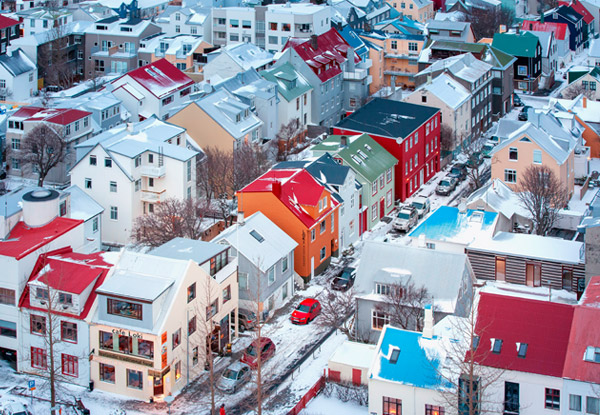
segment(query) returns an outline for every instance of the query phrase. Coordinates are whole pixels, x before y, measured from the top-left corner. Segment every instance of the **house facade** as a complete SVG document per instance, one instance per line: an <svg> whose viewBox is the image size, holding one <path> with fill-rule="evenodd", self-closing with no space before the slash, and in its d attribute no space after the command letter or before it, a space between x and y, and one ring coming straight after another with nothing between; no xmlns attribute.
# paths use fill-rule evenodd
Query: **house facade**
<svg viewBox="0 0 600 415"><path fill-rule="evenodd" d="M440 169L440 143L441 113L439 109L402 102L376 98L345 118L334 127L333 132L337 135L356 135L364 132L369 135L398 160L398 167L395 171L395 199L404 200L413 194Z"/></svg>
<svg viewBox="0 0 600 415"><path fill-rule="evenodd" d="M435 14L434 11L434 2L430 0L395 0L390 4L395 8L397 12L407 16L414 20L424 23L433 18Z"/></svg>
<svg viewBox="0 0 600 415"><path fill-rule="evenodd" d="M559 6L544 13L544 22L558 23L567 24L569 31L569 49L575 53L579 53L584 47L584 25L585 23L582 15L576 12L569 5L559 5Z"/></svg>
<svg viewBox="0 0 600 415"><path fill-rule="evenodd" d="M520 32L518 33L495 33L492 45L504 52L516 57L517 59L513 65L514 71L514 88L524 91L535 92L539 87L540 77L542 73L542 49L538 37L528 32Z"/></svg>
<svg viewBox="0 0 600 415"><path fill-rule="evenodd" d="M558 23L545 21L543 22L538 21L524 20L520 29L524 30L540 32L553 33L556 43L556 53L559 67L560 66L571 61L573 52L571 50L569 45L570 39L570 35L569 26L565 23Z"/></svg>

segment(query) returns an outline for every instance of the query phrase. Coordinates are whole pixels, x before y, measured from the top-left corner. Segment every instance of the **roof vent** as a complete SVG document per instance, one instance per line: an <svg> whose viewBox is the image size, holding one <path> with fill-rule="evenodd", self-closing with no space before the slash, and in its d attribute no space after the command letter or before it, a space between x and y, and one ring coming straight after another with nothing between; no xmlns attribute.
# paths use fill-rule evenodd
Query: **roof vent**
<svg viewBox="0 0 600 415"><path fill-rule="evenodd" d="M58 216L59 210L59 194L56 190L42 189L38 189L27 193L23 195L23 220L28 227L41 227L53 221Z"/></svg>

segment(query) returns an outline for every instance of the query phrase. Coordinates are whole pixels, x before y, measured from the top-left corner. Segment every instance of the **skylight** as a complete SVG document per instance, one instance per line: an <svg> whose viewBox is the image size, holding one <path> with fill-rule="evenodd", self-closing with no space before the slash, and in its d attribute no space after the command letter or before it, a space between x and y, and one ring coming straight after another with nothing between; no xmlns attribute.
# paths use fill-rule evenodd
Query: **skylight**
<svg viewBox="0 0 600 415"><path fill-rule="evenodd" d="M392 351L390 359L390 363L392 364L396 364L398 360L400 352L400 349L396 348L395 347Z"/></svg>
<svg viewBox="0 0 600 415"><path fill-rule="evenodd" d="M364 147L368 150L366 151L372 152L372 148L367 144L365 142Z"/></svg>
<svg viewBox="0 0 600 415"><path fill-rule="evenodd" d="M503 341L500 339L494 339L493 342L492 352L495 354L499 354L501 351Z"/></svg>
<svg viewBox="0 0 600 415"><path fill-rule="evenodd" d="M255 230L252 230L250 233L250 235L254 237L259 243L262 243L264 241L264 237L259 233Z"/></svg>
<svg viewBox="0 0 600 415"><path fill-rule="evenodd" d="M528 345L527 343L519 343L518 348L518 357L523 358L527 357L526 356Z"/></svg>

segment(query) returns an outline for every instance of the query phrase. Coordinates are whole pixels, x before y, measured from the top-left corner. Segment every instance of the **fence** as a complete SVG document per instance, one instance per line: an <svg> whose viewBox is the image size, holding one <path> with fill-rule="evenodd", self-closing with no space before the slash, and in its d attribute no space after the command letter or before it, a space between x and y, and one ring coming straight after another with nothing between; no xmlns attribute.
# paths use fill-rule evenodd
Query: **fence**
<svg viewBox="0 0 600 415"><path fill-rule="evenodd" d="M302 409L304 409L309 402L324 388L326 381L325 375L322 375L319 379L313 386L288 413L288 415L298 415Z"/></svg>

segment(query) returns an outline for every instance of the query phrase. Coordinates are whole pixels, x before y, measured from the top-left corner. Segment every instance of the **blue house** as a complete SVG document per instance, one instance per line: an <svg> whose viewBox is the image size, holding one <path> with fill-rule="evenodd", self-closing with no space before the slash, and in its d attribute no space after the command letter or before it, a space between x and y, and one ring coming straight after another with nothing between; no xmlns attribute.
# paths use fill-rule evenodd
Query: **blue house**
<svg viewBox="0 0 600 415"><path fill-rule="evenodd" d="M569 44L569 48L578 54L584 46L584 44L587 40L587 36L584 34L587 29L587 25L584 20L583 16L577 12L571 7L566 5L562 5L554 9L548 11L544 13L542 21L558 23L564 23L568 26L570 35Z"/></svg>

